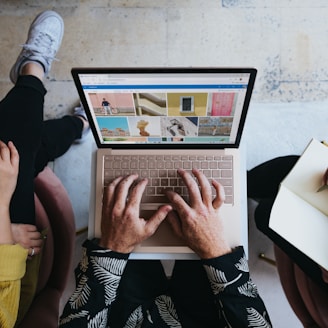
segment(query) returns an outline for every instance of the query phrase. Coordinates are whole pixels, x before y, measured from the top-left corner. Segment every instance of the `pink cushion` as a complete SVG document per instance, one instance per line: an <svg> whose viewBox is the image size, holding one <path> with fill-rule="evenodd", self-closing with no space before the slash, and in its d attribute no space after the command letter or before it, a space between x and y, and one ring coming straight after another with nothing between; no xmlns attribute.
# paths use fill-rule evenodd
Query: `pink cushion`
<svg viewBox="0 0 328 328"><path fill-rule="evenodd" d="M298 288L299 288L300 294L309 313L319 327L328 327L328 293L311 280L299 267L295 265L295 275Z"/></svg>
<svg viewBox="0 0 328 328"><path fill-rule="evenodd" d="M316 326L323 327L328 327L328 293L319 287L291 260L287 254L282 251L276 244L274 247L277 266L282 286L289 302L294 312L305 327L312 327Z"/></svg>
<svg viewBox="0 0 328 328"><path fill-rule="evenodd" d="M48 222L42 218L40 224L40 228L48 227L49 231L49 238L51 242L46 241L45 255L42 263L40 272L42 276L44 266L46 274L52 265L51 272L48 283L62 291L63 291L66 285L71 267L71 262L73 254L75 241L75 223L74 214L70 200L66 190L58 178L48 166L35 178L35 192L43 206L48 217Z"/></svg>
<svg viewBox="0 0 328 328"><path fill-rule="evenodd" d="M41 270L39 271L39 275L36 293L37 294L45 287L49 279L51 271L52 271L54 255L54 246L53 235L51 225L49 221L49 218L44 208L36 194L35 195L36 217L36 224L40 232L47 228L47 238L44 242L44 246L42 252L42 257L40 265Z"/></svg>
<svg viewBox="0 0 328 328"><path fill-rule="evenodd" d="M75 221L72 206L68 194L61 182L51 169L47 167L35 178L36 224L40 231L47 229L47 238L44 245L40 267L37 293L29 310L21 323L20 328L40 327L53 328L58 328L59 309L60 299L65 288L70 275L75 242Z"/></svg>
<svg viewBox="0 0 328 328"><path fill-rule="evenodd" d="M324 281L328 284L328 271L327 271L323 269L322 270L322 276Z"/></svg>

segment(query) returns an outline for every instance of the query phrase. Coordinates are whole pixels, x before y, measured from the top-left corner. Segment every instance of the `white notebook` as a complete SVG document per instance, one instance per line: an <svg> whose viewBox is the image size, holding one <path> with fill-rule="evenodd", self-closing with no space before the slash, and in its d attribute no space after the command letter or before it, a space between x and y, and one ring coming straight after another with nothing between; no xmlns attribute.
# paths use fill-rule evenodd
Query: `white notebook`
<svg viewBox="0 0 328 328"><path fill-rule="evenodd" d="M269 227L279 234L290 243L328 271L328 188L318 192L318 190L322 185L322 179L324 174L328 167L328 147L313 138L292 170L282 182L271 212Z"/></svg>

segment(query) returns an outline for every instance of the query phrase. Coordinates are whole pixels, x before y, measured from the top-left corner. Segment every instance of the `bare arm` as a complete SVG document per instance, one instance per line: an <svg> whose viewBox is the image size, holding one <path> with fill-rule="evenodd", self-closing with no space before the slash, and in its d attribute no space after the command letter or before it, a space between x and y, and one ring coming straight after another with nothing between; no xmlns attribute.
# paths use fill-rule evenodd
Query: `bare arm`
<svg viewBox="0 0 328 328"><path fill-rule="evenodd" d="M11 198L13 194L16 187L18 172L19 160L19 156L17 150L12 142L9 142L7 146L4 142L0 141L0 244L13 244L14 242L12 233L11 228L9 209Z"/></svg>
<svg viewBox="0 0 328 328"><path fill-rule="evenodd" d="M13 245L14 241L11 228L10 212L9 211L10 201L16 187L18 173L19 157L17 150L11 141L7 146L4 142L0 141L0 258L1 262L0 271L1 280L0 283L0 322L4 324L4 327L12 327L16 321L19 302L21 279L25 272L25 267L27 251L18 245Z"/></svg>

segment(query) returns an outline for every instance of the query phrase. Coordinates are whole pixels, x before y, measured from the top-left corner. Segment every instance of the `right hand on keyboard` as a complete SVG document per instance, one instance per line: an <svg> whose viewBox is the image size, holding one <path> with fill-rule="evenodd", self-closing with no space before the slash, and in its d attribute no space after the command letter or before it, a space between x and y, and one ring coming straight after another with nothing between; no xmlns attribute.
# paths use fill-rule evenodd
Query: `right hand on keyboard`
<svg viewBox="0 0 328 328"><path fill-rule="evenodd" d="M176 234L186 242L189 247L195 251L201 258L205 259L217 257L225 254L231 252L231 248L229 247L224 235L223 224L219 215L219 210L224 202L224 189L216 180L212 180L212 184L216 191L216 195L213 200L211 186L209 180L198 170L193 170L192 173L196 177L197 181L190 174L183 170L178 170L180 175L188 189L189 193L189 204L178 194L173 191L167 191L167 195L172 205L174 210L169 213L167 218Z"/></svg>

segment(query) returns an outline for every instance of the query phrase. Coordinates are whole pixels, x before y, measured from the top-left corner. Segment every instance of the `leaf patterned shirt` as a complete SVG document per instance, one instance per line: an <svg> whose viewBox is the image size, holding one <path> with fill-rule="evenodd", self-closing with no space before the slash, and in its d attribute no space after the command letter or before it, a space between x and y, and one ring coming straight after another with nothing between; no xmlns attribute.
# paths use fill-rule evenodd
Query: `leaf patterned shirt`
<svg viewBox="0 0 328 328"><path fill-rule="evenodd" d="M115 301L118 287L129 256L128 254L122 254L101 248L91 241L87 240L83 246L83 257L75 271L76 279L76 289L68 301L60 319L60 327L65 328L79 327L98 328L117 328L110 326L111 305ZM231 253L213 259L201 260L210 284L218 319L221 328L264 327L272 327L268 313L255 285L250 278L248 264L242 247L238 247ZM132 311L124 327L129 328L143 328L148 327L163 328L167 327L174 328L183 327L174 303L169 295L159 295L147 307L141 305ZM196 325L188 328L205 328Z"/></svg>

